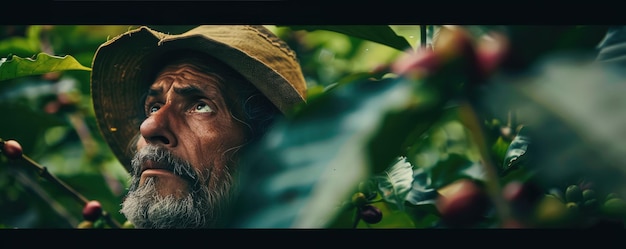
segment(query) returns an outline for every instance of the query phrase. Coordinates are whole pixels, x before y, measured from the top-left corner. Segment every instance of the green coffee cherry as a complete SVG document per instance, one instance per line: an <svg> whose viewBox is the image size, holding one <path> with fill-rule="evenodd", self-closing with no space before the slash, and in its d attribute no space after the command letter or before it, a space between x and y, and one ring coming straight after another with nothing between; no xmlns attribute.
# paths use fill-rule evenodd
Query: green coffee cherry
<svg viewBox="0 0 626 249"><path fill-rule="evenodd" d="M565 203L562 202L559 198L555 196L550 194L546 194L544 198L539 202L535 210L534 218L537 223L540 227L558 227L562 225L568 218L569 214L569 210Z"/></svg>
<svg viewBox="0 0 626 249"><path fill-rule="evenodd" d="M610 193L606 196L605 201L607 201L614 198L618 198L619 196L615 193Z"/></svg>
<svg viewBox="0 0 626 249"><path fill-rule="evenodd" d="M565 204L571 215L572 214L578 214L580 210L579 205L577 203L573 202L569 202Z"/></svg>
<svg viewBox="0 0 626 249"><path fill-rule="evenodd" d="M563 192L559 189L555 188L551 188L547 193L553 197L557 198L559 200L564 203L566 202Z"/></svg>
<svg viewBox="0 0 626 249"><path fill-rule="evenodd" d="M105 223L103 219L97 219L97 220L93 222L93 228L100 229L104 228L105 227Z"/></svg>
<svg viewBox="0 0 626 249"><path fill-rule="evenodd" d="M122 228L127 229L131 229L135 228L133 224L129 221L127 220L123 223Z"/></svg>
<svg viewBox="0 0 626 249"><path fill-rule="evenodd" d="M582 192L583 200L584 201L585 201L597 198L596 197L596 192L592 189L586 189Z"/></svg>
<svg viewBox="0 0 626 249"><path fill-rule="evenodd" d="M79 229L89 229L94 228L94 222L85 220L81 222L77 225L78 230Z"/></svg>
<svg viewBox="0 0 626 249"><path fill-rule="evenodd" d="M367 204L368 200L364 193L362 192L356 192L352 197L352 203L357 207L361 207Z"/></svg>
<svg viewBox="0 0 626 249"><path fill-rule="evenodd" d="M626 216L626 203L623 199L617 198L613 198L608 200L604 203L602 207L602 211L607 214L613 216Z"/></svg>
<svg viewBox="0 0 626 249"><path fill-rule="evenodd" d="M583 199L582 191L581 190L579 186L575 185L570 185L566 190L565 196L565 200L568 202L573 202L578 203L582 201Z"/></svg>
<svg viewBox="0 0 626 249"><path fill-rule="evenodd" d="M587 209L592 210L597 208L599 204L598 200L594 198L595 199L589 199L584 201L583 206Z"/></svg>

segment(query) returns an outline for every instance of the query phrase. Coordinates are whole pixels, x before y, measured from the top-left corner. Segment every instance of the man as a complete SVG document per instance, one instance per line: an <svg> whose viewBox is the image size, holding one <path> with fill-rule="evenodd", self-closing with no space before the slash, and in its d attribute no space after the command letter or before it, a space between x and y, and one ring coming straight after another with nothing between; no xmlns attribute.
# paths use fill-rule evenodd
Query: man
<svg viewBox="0 0 626 249"><path fill-rule="evenodd" d="M100 46L95 55L92 67L92 99L98 126L111 149L132 176L127 195L121 206L121 211L136 228L207 228L224 226L228 219L228 205L237 194L237 161L243 147L262 136L277 114L288 114L291 108L305 101L306 84L295 54L286 44L263 26L198 26L180 35L169 35L143 26L116 37Z"/></svg>

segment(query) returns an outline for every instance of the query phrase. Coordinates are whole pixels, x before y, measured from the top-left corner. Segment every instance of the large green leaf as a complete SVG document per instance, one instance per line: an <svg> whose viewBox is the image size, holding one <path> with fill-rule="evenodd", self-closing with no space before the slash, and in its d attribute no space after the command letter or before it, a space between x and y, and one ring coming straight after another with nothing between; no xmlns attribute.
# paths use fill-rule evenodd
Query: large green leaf
<svg viewBox="0 0 626 249"><path fill-rule="evenodd" d="M319 26L288 26L294 30L304 30L308 31L325 30L336 32L350 36L378 43L403 51L404 51L412 47L405 38L397 35L389 26L383 25L323 25Z"/></svg>
<svg viewBox="0 0 626 249"><path fill-rule="evenodd" d="M91 68L82 65L73 57L69 55L63 56L62 57L58 56L49 55L45 53L38 53L35 59L27 58L22 58L17 56L13 56L5 60L0 60L0 81L12 79L27 76L44 74L50 72L70 70L78 70L91 71Z"/></svg>
<svg viewBox="0 0 626 249"><path fill-rule="evenodd" d="M235 214L234 227L259 228L320 228L329 226L339 209L340 204L350 196L359 183L373 174L372 166L369 160L367 141L378 128L388 112L397 112L415 102L414 93L417 83L403 79L384 79L379 81L370 81L366 80L339 85L311 102L291 120L277 123L255 149L248 154L242 169L242 195Z"/></svg>
<svg viewBox="0 0 626 249"><path fill-rule="evenodd" d="M626 123L626 100L623 95L626 90L626 78L621 67L592 62L595 57L585 57L569 54L552 54L534 65L533 70L522 78L504 75L494 78L489 91L482 95L481 102L486 109L507 108L519 112L518 119L524 125L524 129L529 128L527 136L533 142L525 148L533 162L525 163L525 167L536 172L536 177L543 183L553 186L559 186L576 183L583 179L594 183L594 190L611 192L616 191L626 195L626 170L624 156L626 152L626 143L624 138ZM497 107L489 103L498 103Z"/></svg>

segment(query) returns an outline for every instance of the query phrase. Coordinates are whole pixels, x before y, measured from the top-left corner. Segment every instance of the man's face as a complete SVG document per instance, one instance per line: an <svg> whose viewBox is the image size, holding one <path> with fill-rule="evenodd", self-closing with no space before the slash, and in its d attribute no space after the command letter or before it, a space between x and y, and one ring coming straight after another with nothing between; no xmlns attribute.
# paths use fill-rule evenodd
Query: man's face
<svg viewBox="0 0 626 249"><path fill-rule="evenodd" d="M131 185L121 211L135 226L148 228L189 227L202 227L211 226L231 197L235 161L232 155L245 143L244 125L232 116L229 98L235 98L227 89L222 79L213 74L208 74L188 63L166 67L158 76L150 88L145 103L146 118L140 127L140 136L137 143L137 153L134 158Z"/></svg>

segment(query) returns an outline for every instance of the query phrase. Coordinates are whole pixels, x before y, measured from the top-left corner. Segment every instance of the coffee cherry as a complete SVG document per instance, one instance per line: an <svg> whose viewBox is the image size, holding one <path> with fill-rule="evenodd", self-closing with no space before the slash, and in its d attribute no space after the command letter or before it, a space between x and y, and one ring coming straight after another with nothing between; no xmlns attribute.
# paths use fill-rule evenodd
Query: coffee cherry
<svg viewBox="0 0 626 249"><path fill-rule="evenodd" d="M127 229L131 229L135 228L133 224L128 220L127 220L122 224L122 228Z"/></svg>
<svg viewBox="0 0 626 249"><path fill-rule="evenodd" d="M571 214L578 214L579 210L579 207L577 203L573 202L568 202L567 204L566 202L566 207L567 207Z"/></svg>
<svg viewBox="0 0 626 249"><path fill-rule="evenodd" d="M477 61L479 72L481 77L485 78L494 72L505 59L509 52L509 42L507 37L503 34L495 32L493 32L488 35L483 35L478 41L476 47L476 51Z"/></svg>
<svg viewBox="0 0 626 249"><path fill-rule="evenodd" d="M434 41L433 50L441 62L446 63L461 57L467 56L474 53L473 42L471 34L464 28L460 26L449 25L447 26L442 26L438 32L438 37Z"/></svg>
<svg viewBox="0 0 626 249"><path fill-rule="evenodd" d="M17 159L21 157L23 152L21 145L15 140L8 140L4 142L2 151L5 156L6 156L10 159Z"/></svg>
<svg viewBox="0 0 626 249"><path fill-rule="evenodd" d="M583 199L582 191L578 185L570 185L566 190L565 194L565 198L567 202L573 202L577 203L582 201Z"/></svg>
<svg viewBox="0 0 626 249"><path fill-rule="evenodd" d="M416 52L406 53L401 56L391 65L391 69L393 73L403 76L410 79L420 79L432 73L437 70L440 65L439 59L436 54L432 51L418 51Z"/></svg>
<svg viewBox="0 0 626 249"><path fill-rule="evenodd" d="M382 213L378 208L372 205L365 205L361 207L360 206L358 215L363 221L370 224L374 224L379 223L382 219L383 214Z"/></svg>
<svg viewBox="0 0 626 249"><path fill-rule="evenodd" d="M78 230L79 229L90 229L94 227L94 222L85 220L81 222L77 225Z"/></svg>
<svg viewBox="0 0 626 249"><path fill-rule="evenodd" d="M612 192L612 193L607 194L606 198L605 196L605 201L607 201L614 198L619 198L619 196L615 193Z"/></svg>
<svg viewBox="0 0 626 249"><path fill-rule="evenodd" d="M83 218L88 221L92 221L93 222L100 218L102 214L102 208L100 202L95 200L93 200L88 202L85 206L82 211Z"/></svg>
<svg viewBox="0 0 626 249"><path fill-rule="evenodd" d="M587 201L588 200L594 199L596 198L596 194L594 190L592 189L586 189L582 192L583 200Z"/></svg>
<svg viewBox="0 0 626 249"><path fill-rule="evenodd" d="M623 199L617 198L612 198L608 200L602 205L602 211L606 214L613 217L617 216L620 217L626 217L626 203Z"/></svg>
<svg viewBox="0 0 626 249"><path fill-rule="evenodd" d="M590 199L586 200L583 202L583 206L585 209L586 210L596 210L599 206L599 202L598 200L594 198L595 199Z"/></svg>
<svg viewBox="0 0 626 249"><path fill-rule="evenodd" d="M553 195L547 194L540 201L537 206L535 210L534 216L535 220L540 227L562 227L568 221L570 212L566 204L562 202L559 198Z"/></svg>
<svg viewBox="0 0 626 249"><path fill-rule="evenodd" d="M97 229L101 229L105 228L105 221L102 219L97 219L97 220L93 222L93 228Z"/></svg>
<svg viewBox="0 0 626 249"><path fill-rule="evenodd" d="M367 204L367 198L363 192L356 192L352 197L352 203L357 207L361 207Z"/></svg>
<svg viewBox="0 0 626 249"><path fill-rule="evenodd" d="M489 199L485 191L478 184L471 180L467 179L462 179L446 186L439 190L440 195L436 201L436 206L441 216L442 221L447 225L453 227L468 227L482 220L489 206Z"/></svg>
<svg viewBox="0 0 626 249"><path fill-rule="evenodd" d="M512 208L516 215L524 216L530 214L533 209L538 202L544 195L542 191L536 184L520 182L521 181L514 181L506 184L503 189L502 192L504 199L510 202Z"/></svg>
<svg viewBox="0 0 626 249"><path fill-rule="evenodd" d="M566 202L563 191L557 188L551 188L550 190L549 188L548 194L553 197L557 198L559 200L564 203Z"/></svg>

